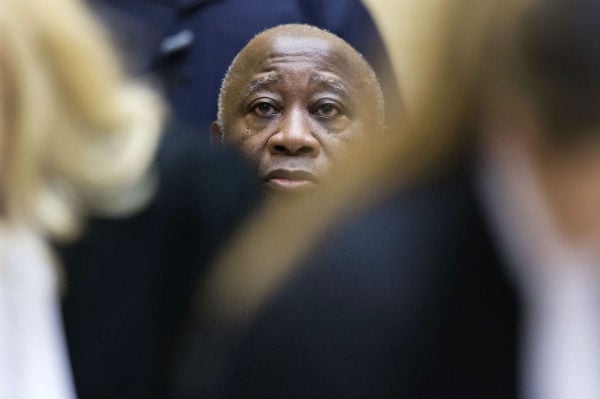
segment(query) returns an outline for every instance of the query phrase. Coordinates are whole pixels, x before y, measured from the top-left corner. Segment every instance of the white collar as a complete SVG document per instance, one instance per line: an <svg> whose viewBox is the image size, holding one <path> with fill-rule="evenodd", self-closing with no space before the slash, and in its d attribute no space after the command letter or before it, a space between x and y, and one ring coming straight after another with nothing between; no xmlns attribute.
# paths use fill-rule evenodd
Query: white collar
<svg viewBox="0 0 600 399"><path fill-rule="evenodd" d="M0 397L20 399L45 398L68 399L75 397L62 326L57 285L57 273L46 245L37 235L25 229L9 228L0 225Z"/></svg>
<svg viewBox="0 0 600 399"><path fill-rule="evenodd" d="M504 253L508 256L510 271L519 289L524 309L521 360L522 394L527 398L580 398L600 398L600 264L594 264L594 258L590 252L580 248L576 248L561 237L539 185L534 166L520 147L507 143L495 143L494 147L483 152L478 182L486 210Z"/></svg>

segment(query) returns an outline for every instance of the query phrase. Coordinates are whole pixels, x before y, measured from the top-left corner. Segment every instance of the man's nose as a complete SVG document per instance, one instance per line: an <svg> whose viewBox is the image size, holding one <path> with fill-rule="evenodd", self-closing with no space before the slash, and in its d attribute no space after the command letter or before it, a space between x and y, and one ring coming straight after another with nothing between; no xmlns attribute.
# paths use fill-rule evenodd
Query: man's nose
<svg viewBox="0 0 600 399"><path fill-rule="evenodd" d="M301 110L295 110L281 118L281 123L277 132L269 138L268 145L269 151L274 155L301 156L305 156L316 157L320 151L320 144L315 136L310 124L310 122Z"/></svg>

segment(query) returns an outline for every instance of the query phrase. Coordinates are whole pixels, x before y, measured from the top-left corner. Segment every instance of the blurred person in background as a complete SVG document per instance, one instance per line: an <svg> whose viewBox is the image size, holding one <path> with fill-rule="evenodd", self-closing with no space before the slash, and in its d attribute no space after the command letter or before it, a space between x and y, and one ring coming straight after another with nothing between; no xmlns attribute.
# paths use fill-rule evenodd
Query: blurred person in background
<svg viewBox="0 0 600 399"><path fill-rule="evenodd" d="M180 135L162 134L167 115L161 100L150 87L126 77L106 34L82 3L76 0L3 0L0 4L0 243L0 398L161 397L164 388L170 348L192 287L190 281L197 279L213 249L252 202L255 185L246 165L225 150L205 149Z"/></svg>
<svg viewBox="0 0 600 399"><path fill-rule="evenodd" d="M226 143L244 154L251 162L265 189L272 193L286 194L310 191L318 187L326 178L337 159L350 148L368 145L384 132L384 101L382 91L375 73L363 57L344 41L331 33L309 25L287 24L266 30L253 38L233 60L223 81L219 97L218 118L211 126L213 141Z"/></svg>
<svg viewBox="0 0 600 399"><path fill-rule="evenodd" d="M184 1L168 0L89 0L111 27L117 41L126 48L136 72L143 73L150 72L158 77L163 86L176 118L196 131L199 137L209 138L209 128L217 113L217 100L222 80L232 59L259 32L278 25L292 23L310 24L329 31L339 36L364 55L376 72L383 84L388 122L399 115L400 96L390 59L376 25L365 6L358 0L279 0L275 2L268 0L188 0Z"/></svg>
<svg viewBox="0 0 600 399"><path fill-rule="evenodd" d="M268 205L222 255L199 298L198 318L211 321L211 330L230 335L230 346L209 397L332 397L479 398L502 397L549 398L592 398L600 396L600 120L600 47L600 6L595 0L515 0L491 2L463 1L443 2L442 22L435 25L436 44L424 61L430 68L414 113L374 151L355 151L333 177L338 184L284 206ZM194 370L202 370L207 350L197 343L194 355L185 359L188 381L193 382ZM204 391L190 382L185 392L190 398Z"/></svg>

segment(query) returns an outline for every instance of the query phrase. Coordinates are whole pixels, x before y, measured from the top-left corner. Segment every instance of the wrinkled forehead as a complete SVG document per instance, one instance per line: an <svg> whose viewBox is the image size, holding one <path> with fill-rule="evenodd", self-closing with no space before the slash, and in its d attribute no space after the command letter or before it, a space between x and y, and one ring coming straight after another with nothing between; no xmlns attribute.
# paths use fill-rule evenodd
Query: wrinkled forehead
<svg viewBox="0 0 600 399"><path fill-rule="evenodd" d="M236 67L238 70L236 74L240 79L236 84L245 85L257 74L275 70L278 65L284 64L301 67L309 67L321 72L330 72L349 82L360 80L361 76L360 60L358 55L350 49L335 41L326 37L304 36L295 36L283 34L278 34L258 39L247 47L243 53L239 63Z"/></svg>

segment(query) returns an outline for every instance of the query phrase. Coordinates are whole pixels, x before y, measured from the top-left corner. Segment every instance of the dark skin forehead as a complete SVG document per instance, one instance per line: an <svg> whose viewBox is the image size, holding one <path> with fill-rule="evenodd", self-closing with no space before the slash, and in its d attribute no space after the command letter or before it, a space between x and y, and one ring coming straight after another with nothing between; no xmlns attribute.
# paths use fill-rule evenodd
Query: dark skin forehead
<svg viewBox="0 0 600 399"><path fill-rule="evenodd" d="M337 69L350 75L360 73L361 62L360 57L349 45L333 35L317 30L310 30L301 33L289 31L285 26L280 28L276 28L259 35L242 50L239 60L239 69L247 68L256 70L261 68L266 60L283 56L304 57L311 59L316 63L322 63L327 67Z"/></svg>
<svg viewBox="0 0 600 399"><path fill-rule="evenodd" d="M350 48L347 48L325 36L309 35L302 36L281 32L281 33L261 36L247 46L242 54L240 67L249 67L254 70L261 67L267 59L276 59L280 57L288 56L301 58L305 57L316 63L324 63L329 67L337 67L341 69L348 69L346 60L351 58L354 55Z"/></svg>
<svg viewBox="0 0 600 399"><path fill-rule="evenodd" d="M233 67L230 87L224 102L228 108L238 103L238 100L246 96L263 79L278 79L277 73L272 73L283 63L300 68L307 66L315 70L315 76L312 83L317 83L317 74L323 83L334 89L339 89L340 95L345 90L348 95L363 99L372 105L375 96L372 86L378 83L364 78L368 75L368 68L358 53L342 40L325 32L317 30L309 30L305 32L290 32L286 27L272 29L258 36L249 43L241 52ZM225 120L229 112L225 112Z"/></svg>

